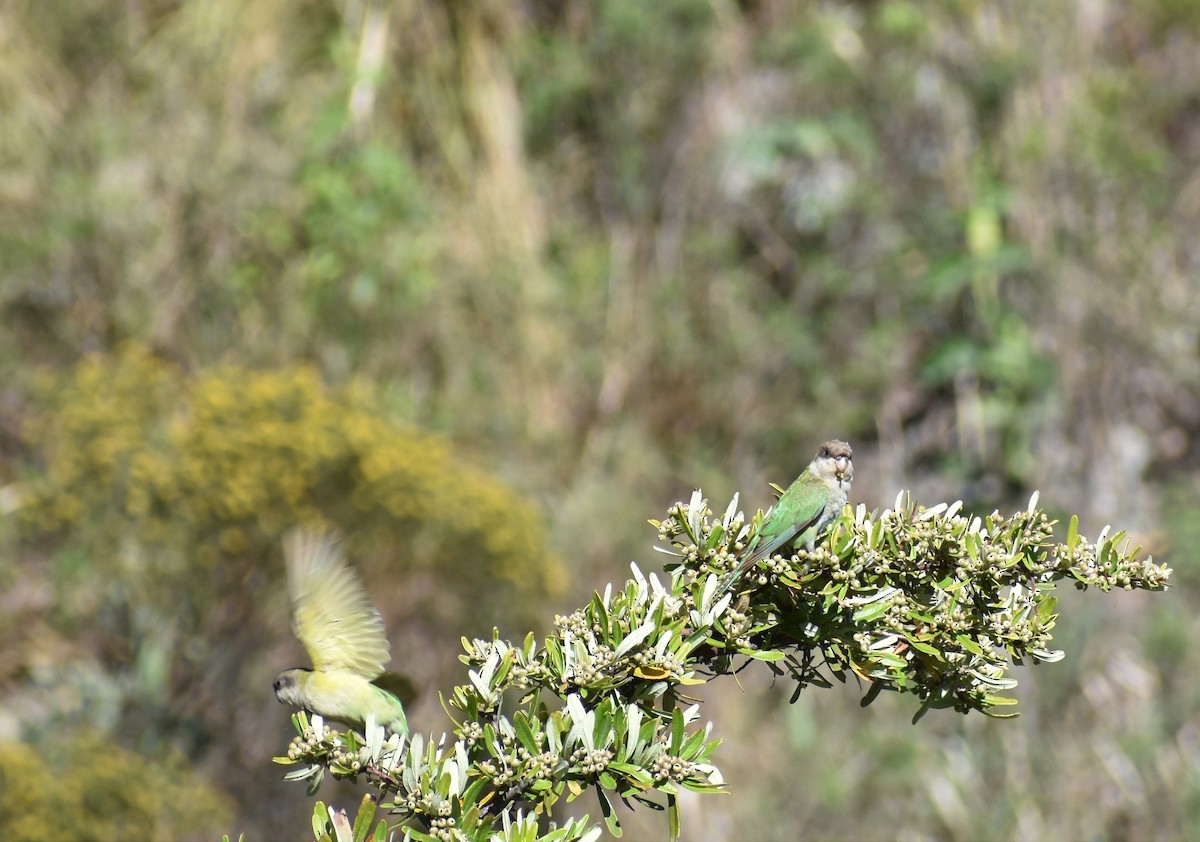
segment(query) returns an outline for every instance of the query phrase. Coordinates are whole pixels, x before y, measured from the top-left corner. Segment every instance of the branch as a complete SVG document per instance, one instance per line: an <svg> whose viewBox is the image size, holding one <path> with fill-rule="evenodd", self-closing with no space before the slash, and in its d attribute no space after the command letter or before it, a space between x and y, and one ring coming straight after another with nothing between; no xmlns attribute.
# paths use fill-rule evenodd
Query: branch
<svg viewBox="0 0 1200 842"><path fill-rule="evenodd" d="M585 816L560 826L546 819L555 804L595 791L607 829L617 837L621 831L613 807L614 797L668 811L672 839L679 835L678 792L721 792L724 781L710 759L717 745L686 690L757 660L796 683L794 698L808 685L827 686L852 674L866 685L865 706L884 689L913 694L921 702L913 721L935 707L1003 716L994 709L1016 703L1004 694L1018 683L1006 674L1012 663L1058 661L1064 654L1051 648L1056 582L1069 578L1078 588L1163 590L1171 571L1129 548L1125 533L1103 531L1095 544L1081 537L1073 517L1064 543L1054 543L1051 523L1031 499L1029 507L1008 517L960 515L961 503L917 508L905 493L883 514L847 510L813 551L764 559L741 579L736 592L720 593L719 581L734 568L762 521L761 511L748 524L734 499L718 521L697 490L690 502L674 505L663 522L651 521L672 558L667 583L632 566L633 578L615 593L611 585L575 613L555 618L555 631L538 644L531 633L519 647L501 639L463 641L469 683L455 687L444 704L456 727L435 744L415 735L409 743L369 722L365 737L332 731L297 714L298 736L283 763L308 763L287 777L310 780L313 792L326 770L341 778L364 776L412 839L592 840L601 830Z"/></svg>

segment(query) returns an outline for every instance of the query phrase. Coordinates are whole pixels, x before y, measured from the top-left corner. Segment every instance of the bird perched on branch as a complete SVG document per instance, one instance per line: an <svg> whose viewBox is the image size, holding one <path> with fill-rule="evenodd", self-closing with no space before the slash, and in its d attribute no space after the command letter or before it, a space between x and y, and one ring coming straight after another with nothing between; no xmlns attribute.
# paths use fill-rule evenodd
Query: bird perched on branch
<svg viewBox="0 0 1200 842"><path fill-rule="evenodd" d="M813 459L799 476L786 490L764 520L737 569L728 576L722 591L732 586L742 574L760 560L768 557L785 548L801 544L811 552L819 535L841 512L846 503L853 475L852 449L845 441L831 440L821 445Z"/></svg>
<svg viewBox="0 0 1200 842"><path fill-rule="evenodd" d="M388 730L408 734L408 726L400 697L407 679L383 670L389 659L389 646L380 614L371 604L360 579L346 563L342 550L329 533L295 530L285 536L284 545L293 630L309 654L313 669L297 668L284 671L275 679L274 688L278 700L361 730L369 713L374 713L376 721Z"/></svg>

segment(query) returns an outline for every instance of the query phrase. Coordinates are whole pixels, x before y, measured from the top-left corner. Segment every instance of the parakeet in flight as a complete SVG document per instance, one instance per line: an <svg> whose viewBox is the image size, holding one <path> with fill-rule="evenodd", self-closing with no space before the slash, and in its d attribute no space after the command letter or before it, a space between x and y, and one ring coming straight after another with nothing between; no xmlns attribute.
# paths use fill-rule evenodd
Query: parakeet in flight
<svg viewBox="0 0 1200 842"><path fill-rule="evenodd" d="M787 489L765 519L738 567L726 580L722 591L732 586L741 575L761 559L769 557L782 549L800 544L811 552L818 536L842 511L846 503L853 475L852 449L845 441L831 440L821 445L812 461Z"/></svg>
<svg viewBox="0 0 1200 842"><path fill-rule="evenodd" d="M378 723L391 731L408 734L408 726L397 688L405 679L383 671L389 659L389 646L381 617L370 602L361 581L345 561L344 554L330 534L296 530L285 536L284 547L294 632L311 657L313 669L297 668L284 671L275 679L274 690L278 700L361 730L370 711Z"/></svg>

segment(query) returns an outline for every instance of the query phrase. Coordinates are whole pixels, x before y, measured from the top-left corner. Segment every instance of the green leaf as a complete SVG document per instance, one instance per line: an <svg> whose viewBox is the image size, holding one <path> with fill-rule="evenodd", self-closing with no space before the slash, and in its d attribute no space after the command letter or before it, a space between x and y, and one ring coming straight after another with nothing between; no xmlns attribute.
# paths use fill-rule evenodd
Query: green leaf
<svg viewBox="0 0 1200 842"><path fill-rule="evenodd" d="M467 787L462 796L463 803L469 803L473 804L478 801L484 789L491 785L490 781L485 777L479 777Z"/></svg>
<svg viewBox="0 0 1200 842"><path fill-rule="evenodd" d="M874 682L868 691L860 701L860 707L864 708L868 706L877 698L884 688L883 682Z"/></svg>
<svg viewBox="0 0 1200 842"><path fill-rule="evenodd" d="M327 806L322 801L317 801L314 806L314 813L312 819L312 827L315 839L320 839L328 834L329 830L332 826Z"/></svg>
<svg viewBox="0 0 1200 842"><path fill-rule="evenodd" d="M716 524L712 530L704 544L702 549L706 551L710 551L716 547L719 543L721 538L724 534L724 529L722 525Z"/></svg>
<svg viewBox="0 0 1200 842"><path fill-rule="evenodd" d="M881 617L886 614L891 606L889 602L885 601L877 601L864 606L853 613L852 618L854 622L861 623L869 623Z"/></svg>
<svg viewBox="0 0 1200 842"><path fill-rule="evenodd" d="M601 634L607 634L610 627L610 621L608 613L600 594L594 592L591 601L591 607L595 622L601 629Z"/></svg>
<svg viewBox="0 0 1200 842"><path fill-rule="evenodd" d="M778 650L760 650L740 649L739 652L744 655L751 658L762 661L771 662L782 660L786 657L786 653Z"/></svg>
<svg viewBox="0 0 1200 842"><path fill-rule="evenodd" d="M880 664L897 669L902 669L907 666L907 660L901 656L885 650L873 651L868 654L870 658Z"/></svg>
<svg viewBox="0 0 1200 842"><path fill-rule="evenodd" d="M369 795L365 795L360 803L359 811L353 826L353 837L356 842L365 842L369 833L371 824L376 812L376 801Z"/></svg>
<svg viewBox="0 0 1200 842"><path fill-rule="evenodd" d="M518 739L523 747L532 754L538 753L537 745L526 714L522 710L513 717L513 725Z"/></svg>
<svg viewBox="0 0 1200 842"><path fill-rule="evenodd" d="M980 656L984 655L984 650L970 636L963 634L957 634L956 639L961 646L970 653Z"/></svg>
<svg viewBox="0 0 1200 842"><path fill-rule="evenodd" d="M1000 706L1017 705L1017 700L1008 697L994 696L984 696L983 703L986 706L981 709L984 714L990 718L1001 719L1013 718L1017 717L1020 713L999 713L990 709L994 706Z"/></svg>
<svg viewBox="0 0 1200 842"><path fill-rule="evenodd" d="M944 653L938 648L926 643L916 640L909 639L909 644L918 651L936 658L940 661L945 661Z"/></svg>
<svg viewBox="0 0 1200 842"><path fill-rule="evenodd" d="M1069 553L1073 551L1078 544L1079 540L1079 533L1078 528L1079 520L1077 515L1072 515L1069 523L1066 544Z"/></svg>
<svg viewBox="0 0 1200 842"><path fill-rule="evenodd" d="M605 823L611 835L617 838L621 837L623 832L617 815L613 806L603 789L597 788L596 790L600 805L601 812Z"/></svg>
<svg viewBox="0 0 1200 842"><path fill-rule="evenodd" d="M1038 606L1037 613L1038 619L1044 624L1055 617L1054 613L1057 603L1057 597L1050 596L1042 600Z"/></svg>
<svg viewBox="0 0 1200 842"><path fill-rule="evenodd" d="M684 726L683 713L680 709L676 708L672 710L670 750L671 755L679 755L684 739Z"/></svg>

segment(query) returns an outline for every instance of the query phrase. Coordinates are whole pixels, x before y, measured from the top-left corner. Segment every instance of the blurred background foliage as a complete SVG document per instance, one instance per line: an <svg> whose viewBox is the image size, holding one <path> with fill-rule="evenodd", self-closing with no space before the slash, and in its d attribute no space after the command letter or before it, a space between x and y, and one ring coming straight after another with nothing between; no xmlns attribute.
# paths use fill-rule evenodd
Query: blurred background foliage
<svg viewBox="0 0 1200 842"><path fill-rule="evenodd" d="M17 842L52 839L159 839L192 837L200 829L230 822L233 815L233 798L199 779L178 756L171 762L156 762L112 745L105 737L84 733L42 742L37 748L16 742L0 742L0 831L5 839Z"/></svg>
<svg viewBox="0 0 1200 842"><path fill-rule="evenodd" d="M412 718L420 730L443 729L436 693L454 680L459 637L536 627L650 555L652 518L699 485L717 502L740 488L749 507L769 504L768 480L787 484L825 437L847 437L856 447L855 501L887 506L901 487L928 502L963 498L972 509L1022 506L1032 488L1092 534L1111 520L1172 564L1180 587L1169 596L1064 600L1067 662L1023 676L1022 719L1010 724L944 715L909 727L907 699L884 699L859 712L852 693L810 693L792 708L755 677L710 699L725 744L717 758L737 795L685 803L685 830L695 838L976 838L1183 837L1200 835L1200 746L1194 593L1200 421L1200 6L1178 0L1086 2L642 0L404 0L83 0L68 5L12 0L0 6L0 564L1 817L48 804L36 781L55 781L60 804L94 829L46 833L112 839L147 826L160 836L295 835L307 825L308 801L265 762L288 738L286 712L270 696L270 679L303 658L289 633L276 536L294 520L320 518L343 528L391 632L395 662L424 688ZM205 787L203 819L113 798L111 816L77 807L60 780L109 760L136 778L183 756L192 773L156 773L153 780ZM54 776L17 774L32 748L74 733L89 762L36 758Z"/></svg>

